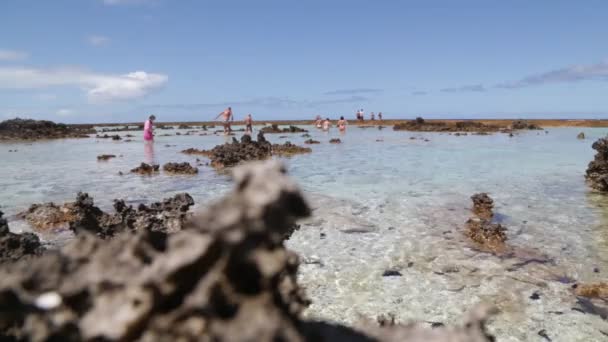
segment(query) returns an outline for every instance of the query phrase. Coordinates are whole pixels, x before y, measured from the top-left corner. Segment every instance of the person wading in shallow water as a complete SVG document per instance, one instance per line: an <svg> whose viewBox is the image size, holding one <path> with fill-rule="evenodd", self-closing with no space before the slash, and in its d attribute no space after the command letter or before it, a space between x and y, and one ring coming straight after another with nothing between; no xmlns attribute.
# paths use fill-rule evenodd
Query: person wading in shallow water
<svg viewBox="0 0 608 342"><path fill-rule="evenodd" d="M223 121L224 129L224 134L229 134L231 131L230 121L233 120L233 116L231 107L229 107L217 115L215 119L222 117Z"/></svg>
<svg viewBox="0 0 608 342"><path fill-rule="evenodd" d="M347 121L345 120L343 116L341 116L339 121L337 122L337 126L340 132L345 132L346 130Z"/></svg>
<svg viewBox="0 0 608 342"><path fill-rule="evenodd" d="M378 115L378 120L381 121L382 121L382 112L379 112Z"/></svg>
<svg viewBox="0 0 608 342"><path fill-rule="evenodd" d="M245 132L251 134L252 132L252 124L253 122L251 113L250 115L249 113L245 119L245 126L246 124Z"/></svg>
<svg viewBox="0 0 608 342"><path fill-rule="evenodd" d="M317 115L315 120L314 124L317 129L321 129L322 127L322 119L320 115Z"/></svg>
<svg viewBox="0 0 608 342"><path fill-rule="evenodd" d="M150 115L148 120L145 121L144 126L144 140L147 141L153 141L154 137L153 130L153 123L156 118L154 115Z"/></svg>
<svg viewBox="0 0 608 342"><path fill-rule="evenodd" d="M330 122L329 118L325 118L327 119L323 122L323 131L329 131L329 130L331 126L331 120Z"/></svg>

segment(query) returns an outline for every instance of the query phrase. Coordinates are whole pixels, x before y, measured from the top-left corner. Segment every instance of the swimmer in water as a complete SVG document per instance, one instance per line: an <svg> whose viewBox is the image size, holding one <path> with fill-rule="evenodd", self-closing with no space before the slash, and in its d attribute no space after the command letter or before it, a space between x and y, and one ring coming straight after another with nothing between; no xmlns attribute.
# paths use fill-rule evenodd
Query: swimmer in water
<svg viewBox="0 0 608 342"><path fill-rule="evenodd" d="M230 121L233 120L233 116L231 107L229 107L217 115L215 119L217 119L221 116L223 120L224 130L224 134L228 134L231 132Z"/></svg>
<svg viewBox="0 0 608 342"><path fill-rule="evenodd" d="M329 130L331 127L331 123L329 118L325 118L327 119L323 122L323 131L329 131Z"/></svg>
<svg viewBox="0 0 608 342"><path fill-rule="evenodd" d="M345 132L346 128L347 122L344 118L345 117L341 116L339 121L337 123L338 128L340 132Z"/></svg>
<svg viewBox="0 0 608 342"><path fill-rule="evenodd" d="M253 123L252 119L252 115L250 114L248 114L245 120L245 124L246 126L245 132L251 134L252 132L252 123Z"/></svg>

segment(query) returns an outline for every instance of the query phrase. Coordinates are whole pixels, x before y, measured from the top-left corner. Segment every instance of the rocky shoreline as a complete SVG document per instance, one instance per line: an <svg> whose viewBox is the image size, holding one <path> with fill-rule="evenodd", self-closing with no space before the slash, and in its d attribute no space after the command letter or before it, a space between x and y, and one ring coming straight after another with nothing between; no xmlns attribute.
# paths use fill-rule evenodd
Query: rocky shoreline
<svg viewBox="0 0 608 342"><path fill-rule="evenodd" d="M70 138L88 138L90 134L94 134L95 130L88 128L81 128L59 123L55 123L51 121L24 119L17 118L0 122L0 141L25 140L63 139Z"/></svg>

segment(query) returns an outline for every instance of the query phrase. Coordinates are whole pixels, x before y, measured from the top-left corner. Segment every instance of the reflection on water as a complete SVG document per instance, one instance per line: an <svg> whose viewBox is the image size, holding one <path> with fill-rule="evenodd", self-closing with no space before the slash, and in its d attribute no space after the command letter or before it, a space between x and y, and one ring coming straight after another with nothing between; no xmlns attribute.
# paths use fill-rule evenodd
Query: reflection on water
<svg viewBox="0 0 608 342"><path fill-rule="evenodd" d="M457 137L449 134L402 132L349 126L345 135L334 129L328 133L309 127L311 138L322 143L311 146L313 153L286 159L289 171L306 192L313 208L313 217L303 222L302 227L288 242L288 246L303 257L300 280L313 300L308 315L349 322L357 321L361 316L374 318L381 313L393 312L398 320L418 319L449 323L478 301L489 301L499 306L503 313L489 327L502 341L536 340L538 331L544 329L554 341L597 341L603 338L598 330L606 324L598 317L570 310L576 304L570 286L554 279L572 279L589 282L605 279L608 272L608 205L605 196L591 193L584 181L584 172L594 153L590 146L594 140L606 134L607 129L556 128L538 136L537 131L523 132L511 138L503 134ZM123 198L134 203L161 199L183 191L189 192L198 204L205 204L219 197L231 188L229 177L201 165L199 175L187 177L160 175L143 177L125 172L136 166L142 158L141 135L132 142L89 139L0 145L0 209L10 216L36 202L72 200L78 191L87 191L103 209L110 210L113 198ZM508 243L531 258L541 255L552 261L544 264L537 262L522 263L521 256L501 259L474 249L461 232L469 215L470 195L481 191L491 193L502 224L508 228ZM231 141L232 136L185 134L185 130L168 130L169 136L157 135L155 145L144 145L144 160L158 164L186 161L196 165L196 156L181 155L180 150L190 148L209 149L218 144ZM266 134L271 143L291 142L302 145L305 138L298 134ZM402 277L381 277L386 268L399 268ZM107 162L96 162L99 154L123 155ZM329 138L340 136L343 144L329 144ZM575 136L582 130L589 139L579 140ZM528 299L534 291L541 293L538 300Z"/></svg>
<svg viewBox="0 0 608 342"><path fill-rule="evenodd" d="M145 162L149 164L156 164L154 152L154 142L153 140L151 141L144 141L144 152Z"/></svg>

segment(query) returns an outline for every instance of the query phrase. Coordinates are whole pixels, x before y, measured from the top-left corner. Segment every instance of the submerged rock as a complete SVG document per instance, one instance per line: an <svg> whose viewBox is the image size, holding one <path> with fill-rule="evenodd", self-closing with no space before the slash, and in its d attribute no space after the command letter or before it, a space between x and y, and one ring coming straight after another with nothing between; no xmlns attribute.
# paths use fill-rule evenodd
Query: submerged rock
<svg viewBox="0 0 608 342"><path fill-rule="evenodd" d="M36 256L42 254L44 250L38 237L32 233L27 233L17 234L10 232L7 221L3 218L3 214L0 210L0 265L3 264L13 262L28 256ZM0 317L0 329L2 326L2 320ZM3 334L0 331L0 340Z"/></svg>
<svg viewBox="0 0 608 342"><path fill-rule="evenodd" d="M50 139L73 138L89 138L88 134L92 134L96 131L86 126L74 126L43 120L36 120L17 118L0 122L0 140L31 140Z"/></svg>
<svg viewBox="0 0 608 342"><path fill-rule="evenodd" d="M329 143L336 144L340 144L341 142L342 141L338 138L334 138L330 139Z"/></svg>
<svg viewBox="0 0 608 342"><path fill-rule="evenodd" d="M296 126L290 125L289 127L285 128L281 128L276 124L272 124L272 125L261 128L260 131L264 133L295 133L302 133L309 132L305 129L303 129Z"/></svg>
<svg viewBox="0 0 608 342"><path fill-rule="evenodd" d="M588 164L585 177L592 188L604 192L608 192L608 138L602 138L593 143L592 148L597 151L593 161Z"/></svg>
<svg viewBox="0 0 608 342"><path fill-rule="evenodd" d="M590 298L597 298L608 299L608 283L604 282L588 284L577 284L574 293L579 296Z"/></svg>
<svg viewBox="0 0 608 342"><path fill-rule="evenodd" d="M298 154L311 153L312 149L311 148L303 147L293 144L288 141L284 144L272 144L272 154L280 156L290 156Z"/></svg>
<svg viewBox="0 0 608 342"><path fill-rule="evenodd" d="M493 251L500 251L504 249L507 238L506 233L506 229L501 224L492 222L493 215L493 200L485 193L478 193L471 197L474 205L472 210L476 217L470 218L466 223L467 230L466 235L475 242Z"/></svg>
<svg viewBox="0 0 608 342"><path fill-rule="evenodd" d="M190 155L199 155L206 156L208 157L212 155L212 152L208 150L201 150L193 148L188 148L190 149L182 150L181 153L182 153Z"/></svg>
<svg viewBox="0 0 608 342"><path fill-rule="evenodd" d="M132 173L136 173L144 175L150 175L155 173L159 171L160 166L154 164L150 165L142 162L139 166L129 171Z"/></svg>
<svg viewBox="0 0 608 342"><path fill-rule="evenodd" d="M167 163L163 165L163 170L166 172L173 174L190 174L188 175L198 174L198 168L196 168L192 166L187 162L182 162L184 163Z"/></svg>
<svg viewBox="0 0 608 342"><path fill-rule="evenodd" d="M493 200L489 197L487 193L478 193L471 196L473 203L473 208L472 210L474 214L481 218L487 219L491 219L493 216Z"/></svg>
<svg viewBox="0 0 608 342"><path fill-rule="evenodd" d="M577 139L585 139L585 135L584 132L580 132L577 136Z"/></svg>
<svg viewBox="0 0 608 342"><path fill-rule="evenodd" d="M102 135L96 135L96 138L101 139L113 139L111 140L117 141L122 139L120 135L111 135L106 134Z"/></svg>
<svg viewBox="0 0 608 342"><path fill-rule="evenodd" d="M304 143L307 144L320 144L320 142L312 139L307 139L309 140L305 140Z"/></svg>
<svg viewBox="0 0 608 342"><path fill-rule="evenodd" d="M495 311L491 307L479 306L468 315L461 327L439 327L432 329L425 324L379 326L361 326L357 330L332 323L304 320L300 315L309 302L297 281L298 257L284 248L283 240L297 219L308 215L310 210L297 187L285 174L284 168L277 163L251 164L235 170L236 187L228 197L193 217L187 229L169 235L157 232L143 231L133 234L121 234L105 242L91 234L81 234L72 242L57 251L49 251L41 258L0 266L0 338L4 340L123 341L129 340L152 341L341 341L483 342L494 340L484 329L485 320Z"/></svg>
<svg viewBox="0 0 608 342"><path fill-rule="evenodd" d="M97 158L98 161L106 161L112 158L116 158L116 155L110 154L101 154L103 155L98 155Z"/></svg>
<svg viewBox="0 0 608 342"><path fill-rule="evenodd" d="M420 117L415 120L394 124L393 130L419 131L424 132L496 132L500 130L499 126L485 124L480 122L472 121L460 121L456 122L442 121L427 121Z"/></svg>

